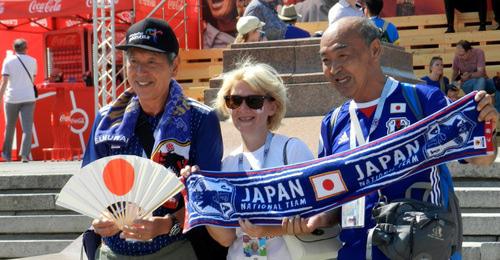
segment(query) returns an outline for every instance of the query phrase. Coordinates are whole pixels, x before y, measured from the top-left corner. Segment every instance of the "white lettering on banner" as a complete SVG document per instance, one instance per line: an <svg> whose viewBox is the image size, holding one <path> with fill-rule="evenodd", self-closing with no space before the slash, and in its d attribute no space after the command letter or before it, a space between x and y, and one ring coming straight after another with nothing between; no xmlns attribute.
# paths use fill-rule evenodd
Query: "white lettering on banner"
<svg viewBox="0 0 500 260"><path fill-rule="evenodd" d="M155 7L156 5L156 0L139 0L139 4L144 5L142 6Z"/></svg>
<svg viewBox="0 0 500 260"><path fill-rule="evenodd" d="M18 24L18 20L16 19L9 19L5 20L0 20L2 24L12 26L17 26Z"/></svg>
<svg viewBox="0 0 500 260"><path fill-rule="evenodd" d="M320 174L309 177L315 192L316 200L320 200L324 199L341 194L347 191L346 186L342 178L340 171L336 170L338 171L333 171Z"/></svg>
<svg viewBox="0 0 500 260"><path fill-rule="evenodd" d="M62 0L49 0L46 2L37 2L37 0L34 0L30 3L29 8L29 12L33 14L34 13L47 13L60 12L61 10L61 4Z"/></svg>
<svg viewBox="0 0 500 260"><path fill-rule="evenodd" d="M5 10L4 3L2 2L0 2L0 14L3 14Z"/></svg>
<svg viewBox="0 0 500 260"><path fill-rule="evenodd" d="M30 25L32 27L37 27L41 25L42 26L46 27L48 26L48 22L47 19L43 18L44 19L40 19L35 22L31 22Z"/></svg>
<svg viewBox="0 0 500 260"><path fill-rule="evenodd" d="M269 203L276 202L275 198L277 197L277 202L281 202L285 199L288 200L292 199L296 199L304 196L304 192L302 187L298 179L296 179L295 183L291 180L284 184L278 182L277 187L271 186L264 186L263 190L256 187L252 188L254 189L245 188L245 192L246 196L241 202L261 203Z"/></svg>
<svg viewBox="0 0 500 260"><path fill-rule="evenodd" d="M392 158L390 155L384 155L373 159L375 160L365 162L364 165L357 164L354 166L358 175L358 181L362 181L366 178L368 178L387 170L389 168L388 164L393 160L393 166L403 166L407 164L413 160L418 160L416 154L419 149L419 144L417 140L415 140L412 145L411 143L405 145L406 151L406 155L402 150L398 149L394 150Z"/></svg>
<svg viewBox="0 0 500 260"><path fill-rule="evenodd" d="M93 0L87 0L86 2L86 6L90 8L91 7L93 6ZM97 2L107 1L106 2L106 4L109 4L109 0L97 0ZM114 0L115 5L120 1L118 0Z"/></svg>

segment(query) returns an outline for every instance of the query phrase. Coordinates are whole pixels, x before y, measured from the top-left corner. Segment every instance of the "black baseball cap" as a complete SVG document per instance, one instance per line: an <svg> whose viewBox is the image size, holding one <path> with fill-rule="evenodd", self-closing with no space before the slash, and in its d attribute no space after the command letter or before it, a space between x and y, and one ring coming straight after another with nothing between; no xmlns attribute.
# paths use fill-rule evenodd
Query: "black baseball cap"
<svg viewBox="0 0 500 260"><path fill-rule="evenodd" d="M156 52L167 53L173 52L178 55L179 49L179 44L174 32L167 22L163 20L155 18L146 18L134 24L127 30L126 39L126 43L123 45L116 46L117 49L124 50L133 47L140 48Z"/></svg>

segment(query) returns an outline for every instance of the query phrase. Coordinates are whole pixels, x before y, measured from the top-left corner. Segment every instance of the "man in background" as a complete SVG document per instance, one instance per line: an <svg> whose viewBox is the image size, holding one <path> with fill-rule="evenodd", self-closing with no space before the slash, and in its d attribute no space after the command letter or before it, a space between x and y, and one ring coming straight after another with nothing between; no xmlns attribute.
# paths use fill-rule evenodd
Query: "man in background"
<svg viewBox="0 0 500 260"><path fill-rule="evenodd" d="M380 14L383 8L383 0L365 0L366 7L364 10L365 16L369 18L377 27L381 29L382 33L381 40L387 42L392 43L396 45L398 44L399 36L397 29L395 25L381 18Z"/></svg>
<svg viewBox="0 0 500 260"><path fill-rule="evenodd" d="M308 34L310 33L300 28L295 26L297 19L301 17L301 15L297 13L295 6L294 4L286 6L286 5L282 7L279 15L278 15L281 20L287 24L287 27L284 39L306 38L312 37Z"/></svg>

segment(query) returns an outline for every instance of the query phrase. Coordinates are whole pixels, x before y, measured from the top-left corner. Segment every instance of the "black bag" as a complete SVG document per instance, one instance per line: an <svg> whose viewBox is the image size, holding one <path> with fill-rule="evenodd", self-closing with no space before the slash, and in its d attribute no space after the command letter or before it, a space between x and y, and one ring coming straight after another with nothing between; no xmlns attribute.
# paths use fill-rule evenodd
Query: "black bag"
<svg viewBox="0 0 500 260"><path fill-rule="evenodd" d="M35 98L38 98L38 91L36 85L35 84L33 85L34 93Z"/></svg>
<svg viewBox="0 0 500 260"><path fill-rule="evenodd" d="M17 55L16 55L29 77L29 78L33 85L34 95L35 98L38 98L38 91L36 86L33 81L33 79L26 67L19 56Z"/></svg>
<svg viewBox="0 0 500 260"><path fill-rule="evenodd" d="M393 260L402 259L449 259L452 254L457 251L461 251L462 236L460 211L457 207L457 200L453 193L450 193L450 208L446 209L430 203L411 199L404 199L395 201L387 204L381 203L373 209L372 214L377 223L374 229L370 230L368 241L375 245L388 257Z"/></svg>

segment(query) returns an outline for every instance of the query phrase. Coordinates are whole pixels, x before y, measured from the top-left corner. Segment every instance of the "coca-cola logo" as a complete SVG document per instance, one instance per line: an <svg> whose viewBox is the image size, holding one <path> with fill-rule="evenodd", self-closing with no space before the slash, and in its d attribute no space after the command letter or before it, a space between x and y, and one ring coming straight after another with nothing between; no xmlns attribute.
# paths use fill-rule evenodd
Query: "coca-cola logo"
<svg viewBox="0 0 500 260"><path fill-rule="evenodd" d="M52 48L63 47L74 46L78 46L79 35L75 34L64 34L62 35L55 35L49 38L47 38L47 43L48 47Z"/></svg>
<svg viewBox="0 0 500 260"><path fill-rule="evenodd" d="M61 10L61 4L62 0L48 0L47 2L43 2L35 0L34 0L30 3L29 8L29 12L33 14L34 13L49 13L60 12Z"/></svg>
<svg viewBox="0 0 500 260"><path fill-rule="evenodd" d="M64 124L65 123L70 125L70 129L72 133L78 134L82 133L87 129L88 125L88 117L87 113L83 110L79 108L75 108L77 109L72 110L69 116L65 114L61 114L60 119L59 117L59 122Z"/></svg>
<svg viewBox="0 0 500 260"><path fill-rule="evenodd" d="M0 14L4 13L5 9L4 7L4 3L2 2L0 2Z"/></svg>
<svg viewBox="0 0 500 260"><path fill-rule="evenodd" d="M176 0L172 1L169 1L168 4L168 9L173 10L180 10L182 9L184 5L184 1L182 0Z"/></svg>

